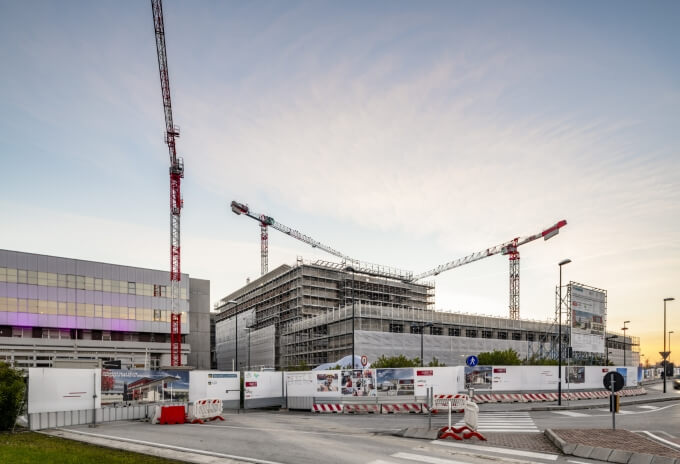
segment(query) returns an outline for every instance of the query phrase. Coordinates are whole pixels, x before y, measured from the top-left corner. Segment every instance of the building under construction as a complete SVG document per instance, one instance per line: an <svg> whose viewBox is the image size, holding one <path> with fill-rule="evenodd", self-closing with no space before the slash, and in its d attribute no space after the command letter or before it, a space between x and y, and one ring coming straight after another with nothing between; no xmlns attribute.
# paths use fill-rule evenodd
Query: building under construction
<svg viewBox="0 0 680 464"><path fill-rule="evenodd" d="M523 357L557 358L558 327L556 323L434 311L434 284L405 282L399 279L365 273L341 264L319 261L308 263L299 260L295 266L282 265L222 299L216 306L219 313L216 318L216 353L218 369L255 369L263 367L282 369L304 365L312 367L337 360L352 353L353 342L355 355L366 355L371 362L382 355L391 356L402 354L410 358L421 357L421 351L426 364L434 358L448 365L462 365L467 356L487 351L513 349ZM626 349L626 365L639 365L638 338L619 334L607 338L606 354L610 361L622 365ZM569 352L569 328L563 326L563 355L566 363ZM590 359L589 362L604 363L606 359Z"/></svg>

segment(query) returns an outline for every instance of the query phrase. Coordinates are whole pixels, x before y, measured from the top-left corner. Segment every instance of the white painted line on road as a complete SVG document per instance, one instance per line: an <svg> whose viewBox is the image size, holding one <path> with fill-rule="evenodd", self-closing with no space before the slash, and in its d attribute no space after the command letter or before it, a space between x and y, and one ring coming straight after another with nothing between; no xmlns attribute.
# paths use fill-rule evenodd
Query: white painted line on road
<svg viewBox="0 0 680 464"><path fill-rule="evenodd" d="M462 444L450 442L445 442L440 440L437 440L430 442L432 444L457 448L470 449L478 451L513 455L549 460L557 460L559 455L524 451L507 448L502 448L476 445Z"/></svg>
<svg viewBox="0 0 680 464"><path fill-rule="evenodd" d="M560 414L573 417L579 417L588 416L590 415L582 413L571 411L551 411L556 414Z"/></svg>
<svg viewBox="0 0 680 464"><path fill-rule="evenodd" d="M380 459L372 461L366 464L396 464L392 461L385 461L383 460Z"/></svg>
<svg viewBox="0 0 680 464"><path fill-rule="evenodd" d="M680 450L680 446L676 443L669 441L655 435L650 432L646 431L641 431L644 433L658 441L659 441L675 449Z"/></svg>
<svg viewBox="0 0 680 464"><path fill-rule="evenodd" d="M467 464L462 461L458 461L446 459L430 456L419 455L408 453L401 452L390 455L392 457L403 459L417 461L432 464Z"/></svg>
<svg viewBox="0 0 680 464"><path fill-rule="evenodd" d="M568 462L578 464L591 464L586 462L573 460L568 460Z"/></svg>
<svg viewBox="0 0 680 464"><path fill-rule="evenodd" d="M155 447L199 454L225 458L240 460L257 464L283 464L278 462L258 459L254 458L220 453L203 450L194 449L145 441L120 437L109 435L97 434L70 429L61 429L68 432L84 435L109 439Z"/></svg>
<svg viewBox="0 0 680 464"><path fill-rule="evenodd" d="M239 429L252 430L259 431L257 430L269 431L288 432L293 431L293 429L287 428L276 428L254 427L235 426L227 425L218 425L200 424L196 425L192 424L192 426L206 427L213 428L226 428ZM304 431L294 430L296 434L330 435L338 435L342 436L355 435L360 435L360 433L346 432L347 433L339 432L326 432ZM393 431L400 430L402 429L377 429L383 431ZM377 428L372 429L367 430L376 430Z"/></svg>
<svg viewBox="0 0 680 464"><path fill-rule="evenodd" d="M648 405L639 405L636 407L648 409L655 410L659 409L659 407L658 406Z"/></svg>

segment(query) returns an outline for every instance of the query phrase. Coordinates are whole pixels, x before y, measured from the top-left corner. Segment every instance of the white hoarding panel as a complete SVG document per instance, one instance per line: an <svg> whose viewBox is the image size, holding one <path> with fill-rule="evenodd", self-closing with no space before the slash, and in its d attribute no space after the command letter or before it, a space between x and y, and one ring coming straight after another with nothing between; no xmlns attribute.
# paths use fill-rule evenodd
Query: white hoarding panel
<svg viewBox="0 0 680 464"><path fill-rule="evenodd" d="M194 402L201 399L212 398L216 398L225 401L233 400L234 401L239 400L240 377L238 372L206 371L190 371L189 386L189 401Z"/></svg>
<svg viewBox="0 0 680 464"><path fill-rule="evenodd" d="M606 323L606 292L574 284L570 284L571 306L571 319L572 323L571 332L571 345L574 351L590 352L597 353L604 353L604 338Z"/></svg>
<svg viewBox="0 0 680 464"><path fill-rule="evenodd" d="M101 408L101 369L71 369L49 368L29 368L28 413L33 413L67 411ZM92 398L96 393L96 399Z"/></svg>
<svg viewBox="0 0 680 464"><path fill-rule="evenodd" d="M282 372L268 372L244 372L244 397L247 401L249 399L272 398L279 398L283 397Z"/></svg>
<svg viewBox="0 0 680 464"><path fill-rule="evenodd" d="M433 395L448 394L455 394L459 392L459 385L460 367L425 367L421 368L414 368L415 374L415 396L427 396L427 388L433 387Z"/></svg>
<svg viewBox="0 0 680 464"><path fill-rule="evenodd" d="M286 396L291 397L314 397L316 394L317 383L316 376L316 372L285 372L285 388Z"/></svg>
<svg viewBox="0 0 680 464"><path fill-rule="evenodd" d="M492 366L492 391L520 391L524 389L525 385L525 379L527 371L525 366Z"/></svg>

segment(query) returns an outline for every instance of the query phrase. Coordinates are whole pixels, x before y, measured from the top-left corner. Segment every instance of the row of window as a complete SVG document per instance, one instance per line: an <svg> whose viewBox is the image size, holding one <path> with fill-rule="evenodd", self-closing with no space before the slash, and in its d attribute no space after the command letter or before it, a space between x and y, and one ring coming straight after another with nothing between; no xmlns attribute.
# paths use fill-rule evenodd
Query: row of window
<svg viewBox="0 0 680 464"><path fill-rule="evenodd" d="M481 331L481 338L494 338L504 340L508 340L508 332L504 331L497 331L495 338L493 330L483 329ZM404 333L404 324L391 323L388 330L393 333ZM470 338L478 338L478 329L465 329L464 336ZM461 336L462 332L461 328L457 327L450 327L448 330L448 336ZM441 327L432 326L430 329L430 335L444 335L444 329ZM410 326L410 334L420 334L422 329L422 325L419 324ZM512 340L518 341L522 340L522 332L512 332L511 337ZM535 335L532 333L526 333L526 341L535 341Z"/></svg>
<svg viewBox="0 0 680 464"><path fill-rule="evenodd" d="M144 296L170 297L169 288L165 285L140 283L114 280L78 275L51 273L0 267L0 282L17 283L76 289L128 294ZM186 300L186 288L181 287L179 298Z"/></svg>
<svg viewBox="0 0 680 464"><path fill-rule="evenodd" d="M55 301L0 297L0 312L13 312L37 314L102 318L159 322L170 322L170 311L156 309L115 306ZM181 312L181 322L186 323L186 312Z"/></svg>

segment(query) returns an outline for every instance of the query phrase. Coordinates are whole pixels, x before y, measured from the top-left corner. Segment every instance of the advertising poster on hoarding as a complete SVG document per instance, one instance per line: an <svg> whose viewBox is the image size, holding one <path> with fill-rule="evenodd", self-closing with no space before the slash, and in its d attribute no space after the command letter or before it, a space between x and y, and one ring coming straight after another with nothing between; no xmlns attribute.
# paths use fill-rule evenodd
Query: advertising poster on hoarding
<svg viewBox="0 0 680 464"><path fill-rule="evenodd" d="M606 323L606 293L605 291L574 284L570 284L571 314L571 345L574 351L600 353L604 353L604 338Z"/></svg>
<svg viewBox="0 0 680 464"><path fill-rule="evenodd" d="M414 372L412 368L391 368L389 369L376 369L376 373L378 396L414 396L415 392L414 387Z"/></svg>
<svg viewBox="0 0 680 464"><path fill-rule="evenodd" d="M351 396L376 396L376 392L374 374L371 369L357 369L353 370L342 370L341 389L342 395Z"/></svg>
<svg viewBox="0 0 680 464"><path fill-rule="evenodd" d="M580 384L585 383L585 367L581 366L567 366L566 373L567 383L576 384Z"/></svg>
<svg viewBox="0 0 680 464"><path fill-rule="evenodd" d="M465 366L465 383L466 387L490 387L492 381L493 375L492 370L492 366L480 366L478 365L473 367Z"/></svg>
<svg viewBox="0 0 680 464"><path fill-rule="evenodd" d="M316 393L339 392L339 377L338 372L329 373L331 372L322 373L318 373L316 376Z"/></svg>
<svg viewBox="0 0 680 464"><path fill-rule="evenodd" d="M624 380L624 386L627 386L628 384L628 380L627 376L628 370L626 367L621 367L623 368L616 368L616 371L623 376Z"/></svg>
<svg viewBox="0 0 680 464"><path fill-rule="evenodd" d="M102 369L101 378L101 397L102 404L109 404L127 402L188 401L189 391L189 371L171 370L134 370Z"/></svg>

